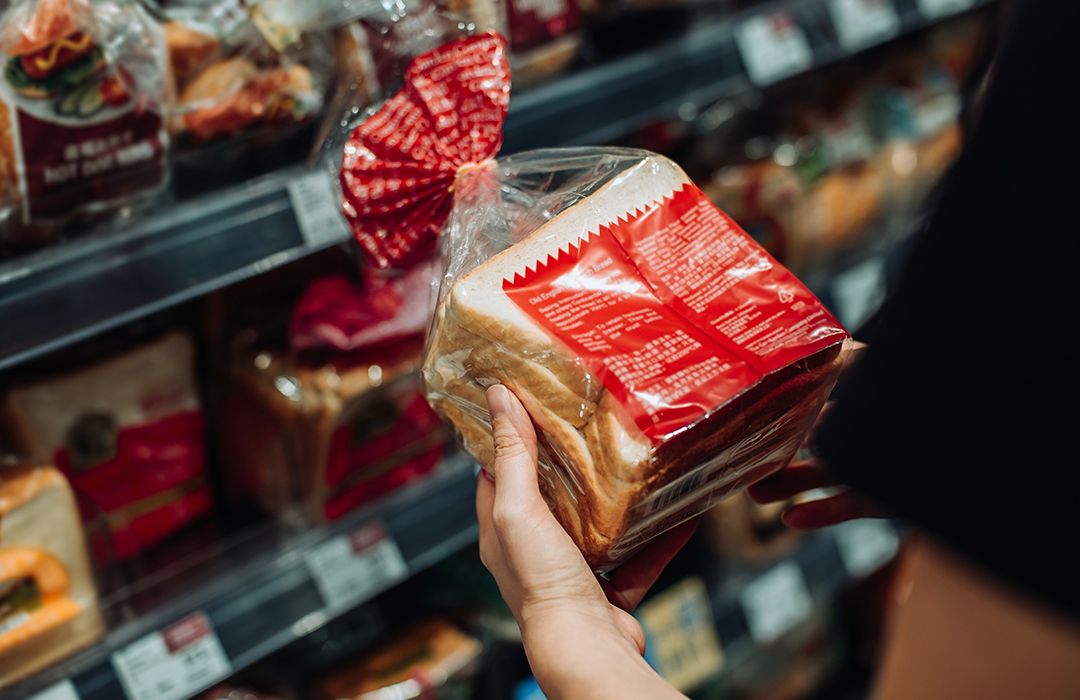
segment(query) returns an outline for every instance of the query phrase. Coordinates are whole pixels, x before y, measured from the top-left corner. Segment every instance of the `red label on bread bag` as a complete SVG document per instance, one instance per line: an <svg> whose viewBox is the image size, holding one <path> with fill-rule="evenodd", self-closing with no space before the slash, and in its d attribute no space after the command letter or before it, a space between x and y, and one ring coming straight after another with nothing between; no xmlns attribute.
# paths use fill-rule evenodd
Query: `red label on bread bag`
<svg viewBox="0 0 1080 700"><path fill-rule="evenodd" d="M778 263L691 184L686 184L667 198L590 233L576 244L504 281L503 289L516 305L578 356L628 410L641 431L656 443L705 416L757 382L764 375L795 362L846 337L846 332L810 291Z"/></svg>

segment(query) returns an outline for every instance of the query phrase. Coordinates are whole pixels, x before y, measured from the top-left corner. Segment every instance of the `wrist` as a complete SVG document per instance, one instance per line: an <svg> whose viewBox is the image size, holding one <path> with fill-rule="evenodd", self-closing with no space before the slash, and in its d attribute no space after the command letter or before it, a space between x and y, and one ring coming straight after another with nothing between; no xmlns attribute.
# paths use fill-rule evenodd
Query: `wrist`
<svg viewBox="0 0 1080 700"><path fill-rule="evenodd" d="M522 614L521 627L524 647L536 680L550 700L586 700L617 697L629 700L636 698L663 698L678 695L645 662L636 644L620 629L613 616L613 609L588 606L561 606L557 609L532 609Z"/></svg>

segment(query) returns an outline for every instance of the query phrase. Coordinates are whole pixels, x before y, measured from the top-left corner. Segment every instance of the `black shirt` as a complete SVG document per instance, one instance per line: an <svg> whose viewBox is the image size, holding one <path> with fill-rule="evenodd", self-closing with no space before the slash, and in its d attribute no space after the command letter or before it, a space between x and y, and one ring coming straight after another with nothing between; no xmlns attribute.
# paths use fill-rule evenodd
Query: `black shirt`
<svg viewBox="0 0 1080 700"><path fill-rule="evenodd" d="M1031 0L1011 6L991 80L961 156L944 182L927 225L913 245L902 276L864 339L872 346L837 391L837 406L817 436L817 450L843 480L873 499L924 528L990 572L1080 621L1080 576L1075 555L1080 507L1080 414L1077 375L1080 371L1080 270L1077 241L1080 235L1080 118L1074 89L1080 52L1080 3L1075 0Z"/></svg>

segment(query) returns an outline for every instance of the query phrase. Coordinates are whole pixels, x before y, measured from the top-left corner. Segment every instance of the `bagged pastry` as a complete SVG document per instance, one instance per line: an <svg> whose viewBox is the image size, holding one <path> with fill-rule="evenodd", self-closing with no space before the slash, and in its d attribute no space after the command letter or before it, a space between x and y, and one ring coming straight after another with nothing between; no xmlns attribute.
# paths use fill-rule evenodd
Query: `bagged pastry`
<svg viewBox="0 0 1080 700"><path fill-rule="evenodd" d="M77 506L70 487L62 475L54 468L25 466L0 469L0 688L29 675L97 640L104 631Z"/></svg>

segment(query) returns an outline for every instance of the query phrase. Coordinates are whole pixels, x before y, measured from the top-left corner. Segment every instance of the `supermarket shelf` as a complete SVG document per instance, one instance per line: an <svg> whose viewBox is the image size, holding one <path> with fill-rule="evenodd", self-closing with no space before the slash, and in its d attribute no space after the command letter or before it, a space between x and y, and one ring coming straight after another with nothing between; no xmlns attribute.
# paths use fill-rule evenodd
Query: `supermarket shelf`
<svg viewBox="0 0 1080 700"><path fill-rule="evenodd" d="M895 558L902 540L903 528L900 523L884 520L861 520L843 524L807 536L795 551L758 571L739 577L725 577L723 586L714 592L713 605L719 639L727 657L727 668L751 661L758 650L780 640L814 615L817 608L829 605L845 588L877 571Z"/></svg>
<svg viewBox="0 0 1080 700"><path fill-rule="evenodd" d="M461 454L449 458L438 473L328 527L311 529L291 540L287 546L231 568L226 574L211 577L152 613L113 629L102 642L20 685L0 691L0 698L22 698L68 679L82 700L118 700L126 697L113 662L114 656L135 642L195 613L202 612L210 623L233 670L239 670L325 624L339 614L441 560L476 539L473 462ZM363 592L349 599L347 606L326 604L308 558L322 546L372 525L378 522L399 551L406 567L374 566ZM203 688L224 679L206 676Z"/></svg>
<svg viewBox="0 0 1080 700"><path fill-rule="evenodd" d="M109 232L93 235L0 265L0 324L9 331L0 336L0 370L308 255L347 238L343 225L319 225L334 206L330 196L295 207L297 185L308 181L301 169L288 169L224 191L179 204L167 205L151 216L132 220ZM537 147L608 142L654 119L678 113L684 105L697 106L751 88L735 38L740 26L783 10L801 27L812 53L805 70L827 65L854 53L843 47L830 18L827 0L778 0L736 17L705 23L679 39L568 76L513 97L505 130L504 154ZM898 18L896 35L912 32L940 20L920 13L914 0L890 0ZM993 0L923 0L924 4L948 5L958 11Z"/></svg>

